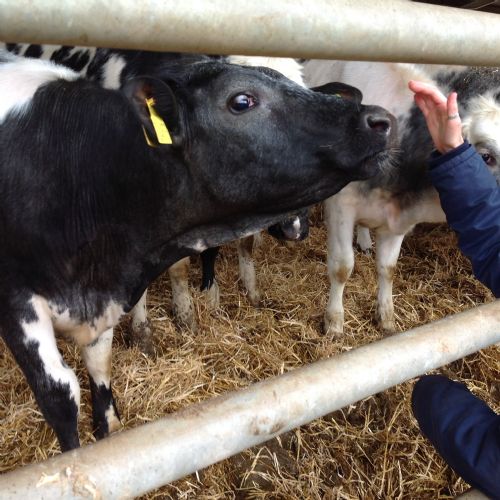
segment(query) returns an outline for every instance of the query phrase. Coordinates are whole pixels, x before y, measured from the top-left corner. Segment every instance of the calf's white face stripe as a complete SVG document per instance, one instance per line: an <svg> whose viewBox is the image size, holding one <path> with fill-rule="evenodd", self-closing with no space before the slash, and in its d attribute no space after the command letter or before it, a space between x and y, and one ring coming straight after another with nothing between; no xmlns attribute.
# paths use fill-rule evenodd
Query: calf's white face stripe
<svg viewBox="0 0 500 500"><path fill-rule="evenodd" d="M21 113L26 109L34 94L40 86L56 79L75 80L79 78L78 74L69 69L44 60L13 57L8 56L9 62L4 63L0 63L0 124L4 121L7 115L12 112Z"/></svg>
<svg viewBox="0 0 500 500"><path fill-rule="evenodd" d="M69 385L70 394L78 408L80 400L80 387L76 376L72 370L66 366L58 350L56 343L50 315L50 311L46 301L41 297L34 295L30 301L38 319L33 322L22 322L21 326L25 336L24 341L26 345L32 343L37 345L38 354L43 364L46 375L55 382Z"/></svg>

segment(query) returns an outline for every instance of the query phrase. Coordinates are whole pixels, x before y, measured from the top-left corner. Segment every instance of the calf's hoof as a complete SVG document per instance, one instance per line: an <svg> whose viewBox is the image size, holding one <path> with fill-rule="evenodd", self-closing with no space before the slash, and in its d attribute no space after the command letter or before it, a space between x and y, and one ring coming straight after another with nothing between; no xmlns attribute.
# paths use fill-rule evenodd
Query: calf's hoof
<svg viewBox="0 0 500 500"><path fill-rule="evenodd" d="M379 328L382 330L385 335L391 335L395 334L397 330L395 322L393 317L387 318L389 317L383 317L379 314L377 319L378 321Z"/></svg>
<svg viewBox="0 0 500 500"><path fill-rule="evenodd" d="M359 244L357 244L357 247L359 251L368 256L372 255L373 251L373 249L370 245L370 247L366 247L362 246Z"/></svg>
<svg viewBox="0 0 500 500"><path fill-rule="evenodd" d="M94 418L93 427L94 427L93 434L96 440L100 440L115 432L116 432L122 428L122 424L119 417L118 413L114 404L111 404L109 408L106 410L105 414L101 416L97 421Z"/></svg>
<svg viewBox="0 0 500 500"><path fill-rule="evenodd" d="M217 281L214 281L211 287L203 291L207 308L212 311L219 308L220 302L220 290Z"/></svg>
<svg viewBox="0 0 500 500"><path fill-rule="evenodd" d="M343 333L343 329L344 317L343 313L336 313L330 314L326 313L324 317L324 321L323 326L325 335L330 336L334 338L338 338L342 337Z"/></svg>
<svg viewBox="0 0 500 500"><path fill-rule="evenodd" d="M187 329L194 333L198 331L198 324L195 318L194 312L195 311L191 309L190 311L180 313L179 311L174 309L175 323L179 329L183 330Z"/></svg>
<svg viewBox="0 0 500 500"><path fill-rule="evenodd" d="M254 307L259 307L261 303L261 296L259 291L255 290L252 291L248 290L248 294L247 294L250 304Z"/></svg>
<svg viewBox="0 0 500 500"><path fill-rule="evenodd" d="M128 341L131 346L135 346L144 354L148 356L154 356L155 352L152 332L148 321L147 321L136 324L132 324L129 332Z"/></svg>

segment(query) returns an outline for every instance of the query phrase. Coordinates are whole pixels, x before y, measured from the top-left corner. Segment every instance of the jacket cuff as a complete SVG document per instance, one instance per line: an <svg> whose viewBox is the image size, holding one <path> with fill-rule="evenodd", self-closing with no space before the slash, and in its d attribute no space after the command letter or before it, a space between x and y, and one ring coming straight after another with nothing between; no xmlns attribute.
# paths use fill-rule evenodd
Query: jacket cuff
<svg viewBox="0 0 500 500"><path fill-rule="evenodd" d="M429 161L429 165L430 169L437 167L443 163L447 162L457 156L461 154L471 147L471 144L466 140L464 140L464 143L457 147L451 150L444 154L442 154L436 150L432 153Z"/></svg>

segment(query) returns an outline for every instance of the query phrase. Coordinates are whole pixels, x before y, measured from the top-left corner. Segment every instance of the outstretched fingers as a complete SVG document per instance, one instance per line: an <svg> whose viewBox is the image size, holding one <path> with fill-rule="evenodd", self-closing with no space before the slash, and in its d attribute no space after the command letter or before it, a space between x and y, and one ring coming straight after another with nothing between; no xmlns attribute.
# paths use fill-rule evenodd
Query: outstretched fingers
<svg viewBox="0 0 500 500"><path fill-rule="evenodd" d="M414 99L415 103L419 108L425 117L427 118L430 112L425 99L423 95L417 93L414 95Z"/></svg>
<svg viewBox="0 0 500 500"><path fill-rule="evenodd" d="M431 84L423 82L411 80L408 85L410 89L416 94L421 94L432 101L435 105L439 105L446 104L447 100L445 96L441 92L441 91Z"/></svg>
<svg viewBox="0 0 500 500"><path fill-rule="evenodd" d="M422 112L425 118L427 125L429 131L437 150L443 153L455 148L463 143L461 131L461 122L458 110L457 95L454 91L446 98L438 88L428 83L415 81L410 81L408 85L410 89L415 93L414 99L416 104Z"/></svg>

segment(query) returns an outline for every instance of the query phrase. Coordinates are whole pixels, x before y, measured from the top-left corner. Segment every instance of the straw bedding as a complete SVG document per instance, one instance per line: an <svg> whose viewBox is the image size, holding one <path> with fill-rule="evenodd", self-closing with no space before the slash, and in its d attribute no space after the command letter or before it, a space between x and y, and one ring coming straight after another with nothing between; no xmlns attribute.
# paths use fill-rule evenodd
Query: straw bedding
<svg viewBox="0 0 500 500"><path fill-rule="evenodd" d="M221 290L221 307L216 311L208 311L202 296L194 288L201 276L196 261L190 270L200 327L196 333L177 329L171 320L169 283L166 275L158 279L150 289L149 306L157 348L156 358L149 359L126 345L127 321L117 328L113 357L114 389L124 428L132 428L192 404L359 346L383 337L374 321L376 289L374 256L357 253L355 270L345 289L346 333L341 339L328 338L321 333L322 316L327 302L326 235L319 208L314 212L310 238L295 245L280 244L266 235L255 253L258 277L263 297L261 308L251 308L237 282L237 259L235 247L226 245L216 266ZM143 497L154 498L386 499L451 499L468 487L448 468L418 430L410 409L411 381L368 398L282 436ZM394 294L397 325L402 331L492 300L490 292L472 277L469 263L458 251L454 234L444 225L421 225L405 240L395 278ZM2 342L0 346L0 473L59 453L57 441L41 415L20 371ZM500 398L500 348L495 346L444 367L440 372L461 381L498 411ZM83 444L92 442L89 387L78 349L62 340L59 345L68 364L75 369L82 385L82 405L79 429Z"/></svg>

